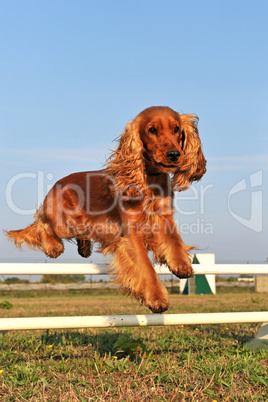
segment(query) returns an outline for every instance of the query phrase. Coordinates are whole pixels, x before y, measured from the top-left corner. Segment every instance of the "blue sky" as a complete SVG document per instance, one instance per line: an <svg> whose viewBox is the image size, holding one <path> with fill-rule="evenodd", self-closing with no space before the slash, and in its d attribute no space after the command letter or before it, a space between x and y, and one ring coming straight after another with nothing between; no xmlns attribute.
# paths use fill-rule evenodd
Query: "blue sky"
<svg viewBox="0 0 268 402"><path fill-rule="evenodd" d="M175 217L186 244L197 244L205 253L215 253L217 262L264 262L268 256L267 242L268 148L267 116L268 112L268 53L267 48L268 26L268 1L202 1L158 0L112 1L14 0L10 2L1 1L0 30L0 101L1 163L0 182L2 190L0 201L1 230L21 228L32 222L32 212L39 204L49 188L56 180L73 172L99 169L115 145L114 138L123 132L124 126L144 108L154 105L167 105L180 112L194 113L200 117L199 128L205 155L208 161L208 170L202 181L186 192L176 195L177 212ZM44 254L30 251L20 253L0 234L1 259L9 261L45 261ZM57 260L85 262L78 256L74 245L67 244L65 254ZM94 254L91 261L101 261L101 256Z"/></svg>

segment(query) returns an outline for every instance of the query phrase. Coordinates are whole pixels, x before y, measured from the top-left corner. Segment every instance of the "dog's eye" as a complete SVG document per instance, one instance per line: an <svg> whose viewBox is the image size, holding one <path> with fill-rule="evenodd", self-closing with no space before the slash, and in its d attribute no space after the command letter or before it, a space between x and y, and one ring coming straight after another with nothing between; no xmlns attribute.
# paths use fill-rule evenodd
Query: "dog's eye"
<svg viewBox="0 0 268 402"><path fill-rule="evenodd" d="M179 126L176 126L174 130L174 133L176 133L180 132L180 130Z"/></svg>
<svg viewBox="0 0 268 402"><path fill-rule="evenodd" d="M155 134L156 136L157 132L157 129L154 127L150 127L148 131L150 132L148 133Z"/></svg>

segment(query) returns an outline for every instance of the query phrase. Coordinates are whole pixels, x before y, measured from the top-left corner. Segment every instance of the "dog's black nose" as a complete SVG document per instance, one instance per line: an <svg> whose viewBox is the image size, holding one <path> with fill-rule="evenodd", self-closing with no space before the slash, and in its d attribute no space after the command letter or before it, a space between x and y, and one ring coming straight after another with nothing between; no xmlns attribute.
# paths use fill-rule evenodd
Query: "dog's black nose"
<svg viewBox="0 0 268 402"><path fill-rule="evenodd" d="M176 150L170 150L166 152L166 155L169 160L173 162L176 162L180 156L180 151Z"/></svg>

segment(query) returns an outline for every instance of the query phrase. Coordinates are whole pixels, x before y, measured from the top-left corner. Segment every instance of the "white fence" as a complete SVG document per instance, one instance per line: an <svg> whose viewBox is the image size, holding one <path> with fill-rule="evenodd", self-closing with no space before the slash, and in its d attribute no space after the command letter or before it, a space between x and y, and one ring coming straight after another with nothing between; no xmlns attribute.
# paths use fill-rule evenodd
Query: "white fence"
<svg viewBox="0 0 268 402"><path fill-rule="evenodd" d="M110 327L151 326L202 324L237 323L247 323L268 322L268 311L263 312L244 312L222 313L171 314L126 315L104 316L91 316L51 317L2 318L0 320L0 330L19 330L42 329L91 328ZM93 264L74 264L16 263L0 263L0 275L7 275L74 274L99 275L107 273L107 266L103 264L99 265ZM268 266L259 264L235 265L215 264L217 265L194 265L195 275L207 274L228 275L239 275L243 274L260 275L268 275ZM155 266L156 270L158 274L170 274L170 272L165 266Z"/></svg>

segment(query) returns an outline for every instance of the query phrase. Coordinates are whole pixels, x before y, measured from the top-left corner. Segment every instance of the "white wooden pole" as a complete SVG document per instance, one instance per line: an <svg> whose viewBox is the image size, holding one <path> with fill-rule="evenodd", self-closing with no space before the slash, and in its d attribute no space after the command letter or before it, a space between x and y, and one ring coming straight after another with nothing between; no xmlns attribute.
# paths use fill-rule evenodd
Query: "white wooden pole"
<svg viewBox="0 0 268 402"><path fill-rule="evenodd" d="M88 275L107 274L109 270L109 266L105 264L66 263L0 263L0 274L7 275L18 275L63 274L83 274ZM210 274L225 275L239 275L243 274L260 275L268 275L268 264L226 264L204 265L194 264L193 267L196 275ZM156 272L159 274L172 274L166 266L155 265Z"/></svg>
<svg viewBox="0 0 268 402"><path fill-rule="evenodd" d="M99 316L80 316L58 317L38 317L16 318L4 318L0 319L0 330L29 330L60 329L83 328L119 327L150 326L167 326L186 325L234 323L247 323L268 322L268 312L243 312L227 313L175 314L127 315Z"/></svg>

